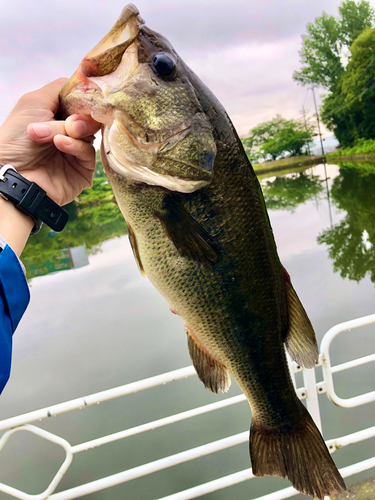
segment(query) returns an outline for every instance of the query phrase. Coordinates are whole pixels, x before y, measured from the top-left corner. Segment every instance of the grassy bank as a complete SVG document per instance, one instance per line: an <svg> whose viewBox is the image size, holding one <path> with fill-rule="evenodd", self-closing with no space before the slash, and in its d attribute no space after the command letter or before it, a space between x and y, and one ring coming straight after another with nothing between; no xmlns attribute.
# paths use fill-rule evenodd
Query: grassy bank
<svg viewBox="0 0 375 500"><path fill-rule="evenodd" d="M317 164L317 163L326 158L321 156L312 156L300 155L302 156L289 157L274 161L269 161L261 163L253 164L253 167L256 173L259 174L291 168L296 167L300 167Z"/></svg>
<svg viewBox="0 0 375 500"><path fill-rule="evenodd" d="M357 144L350 148L344 148L328 154L327 157L329 160L336 159L334 160L347 159L355 159L362 160L371 159L375 159L375 140L360 140Z"/></svg>
<svg viewBox="0 0 375 500"><path fill-rule="evenodd" d="M347 491L340 495L331 497L334 500L375 500L375 477L373 477L351 485L347 489Z"/></svg>

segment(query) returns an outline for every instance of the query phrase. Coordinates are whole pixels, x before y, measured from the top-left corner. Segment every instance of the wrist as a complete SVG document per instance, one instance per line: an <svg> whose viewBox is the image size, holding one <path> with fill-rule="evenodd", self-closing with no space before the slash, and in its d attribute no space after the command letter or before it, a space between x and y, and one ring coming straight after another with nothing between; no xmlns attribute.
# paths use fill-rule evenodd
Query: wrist
<svg viewBox="0 0 375 500"><path fill-rule="evenodd" d="M7 201L0 197L0 235L8 244L19 258L25 246L29 236L34 226L34 219L18 210L11 202Z"/></svg>
<svg viewBox="0 0 375 500"><path fill-rule="evenodd" d="M57 232L62 231L68 220L68 213L46 195L46 191L41 188L38 184L30 181L18 173L12 165L8 164L0 168L0 193L4 199L14 204L15 208L32 218L35 224L32 234L36 234L39 230L43 221L52 229Z"/></svg>

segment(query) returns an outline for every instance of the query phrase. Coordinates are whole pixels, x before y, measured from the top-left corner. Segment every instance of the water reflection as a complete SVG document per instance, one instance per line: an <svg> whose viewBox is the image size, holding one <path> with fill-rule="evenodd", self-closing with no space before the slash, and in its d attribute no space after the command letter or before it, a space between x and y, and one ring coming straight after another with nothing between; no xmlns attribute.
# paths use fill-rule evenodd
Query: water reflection
<svg viewBox="0 0 375 500"><path fill-rule="evenodd" d="M341 276L358 282L368 274L375 284L375 204L374 200L375 188L375 164L346 163L340 164L339 175L333 179L330 190L328 183L329 179L325 169L325 180L313 173L314 169L309 173L305 172L291 174L262 182L262 187L268 210L287 210L294 212L298 206L303 204L310 200L326 199L328 204L331 227L323 231L317 238L318 244L327 244L329 256L332 260L334 271L339 272ZM337 224L332 226L331 202L341 211L346 212L346 216Z"/></svg>
<svg viewBox="0 0 375 500"><path fill-rule="evenodd" d="M277 177L272 181L267 180L262 182L262 188L267 208L276 210L280 209L287 210L294 212L297 206L310 200L319 198L323 190L323 186L319 177L311 172L309 173L304 172L288 174L287 176Z"/></svg>
<svg viewBox="0 0 375 500"><path fill-rule="evenodd" d="M334 271L339 271L341 276L358 282L365 277L367 273L375 284L375 205L374 201L375 185L375 165L368 164L364 165L354 164L340 165L340 175L334 179L331 189L332 202L340 209L347 213L344 219L338 224L322 232L318 237L318 243L325 243L329 248L329 256L333 261Z"/></svg>
<svg viewBox="0 0 375 500"><path fill-rule="evenodd" d="M331 203L347 215L337 224L332 226L332 216L330 214L331 227L321 232L317 239L319 244L326 244L335 272L340 272L341 276L358 282L368 274L375 284L375 205L374 201L375 185L375 164L340 164L339 175L330 182L325 172L325 180L318 174L317 167L301 172L296 172L262 181L262 188L268 209L295 212L298 206L314 201L319 210L319 201L326 200L331 214ZM84 191L75 202L66 207L70 216L69 223L61 233L54 233L45 225L36 237L30 238L22 257L29 278L84 265L89 262L83 253L92 254L98 251L102 242L115 237L127 234L126 224L116 203L110 186L103 173L99 172L100 177L96 177L92 188Z"/></svg>
<svg viewBox="0 0 375 500"><path fill-rule="evenodd" d="M82 255L78 261L73 257L82 252L76 251L77 247L84 247L87 254L92 254L97 252L102 242L115 237L127 234L127 227L122 215L115 201L112 190L106 178L97 176L94 180L92 188L83 191L77 200L65 207L69 214L69 222L61 233L52 232L45 224L38 234L30 238L22 256L22 260L26 268L28 279L38 276L83 265L84 259Z"/></svg>

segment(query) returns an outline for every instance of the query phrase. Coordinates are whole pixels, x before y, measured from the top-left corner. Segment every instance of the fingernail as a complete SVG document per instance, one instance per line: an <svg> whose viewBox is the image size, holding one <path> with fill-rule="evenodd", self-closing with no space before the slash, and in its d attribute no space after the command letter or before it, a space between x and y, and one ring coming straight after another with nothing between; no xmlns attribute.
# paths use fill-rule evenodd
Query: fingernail
<svg viewBox="0 0 375 500"><path fill-rule="evenodd" d="M49 125L42 123L37 123L32 125L34 130L34 131L39 138L44 138L49 137L52 133L51 127Z"/></svg>
<svg viewBox="0 0 375 500"><path fill-rule="evenodd" d="M80 137L83 137L87 132L87 125L85 121L78 119L80 120L75 120L73 123L74 130L76 135Z"/></svg>
<svg viewBox="0 0 375 500"><path fill-rule="evenodd" d="M63 135L62 140L64 144L64 145L69 146L72 144L72 139L70 137L64 136Z"/></svg>

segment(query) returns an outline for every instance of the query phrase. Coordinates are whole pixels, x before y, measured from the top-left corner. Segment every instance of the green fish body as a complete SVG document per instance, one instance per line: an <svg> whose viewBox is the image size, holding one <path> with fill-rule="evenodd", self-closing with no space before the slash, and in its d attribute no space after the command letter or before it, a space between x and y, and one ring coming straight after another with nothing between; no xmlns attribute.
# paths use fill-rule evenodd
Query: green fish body
<svg viewBox="0 0 375 500"><path fill-rule="evenodd" d="M280 263L260 186L239 139L225 111L210 91L183 62L166 39L145 26L135 6L128 5L109 33L84 59L62 90L60 112L63 117L78 112L90 114L103 124L102 160L120 208L128 224L130 241L140 270L166 299L171 310L182 318L187 333L189 353L200 380L212 392L227 391L230 385L229 371L248 399L252 413L250 452L254 474L287 476L298 491L321 498L341 492L345 485L331 458L318 429L295 393L287 365L284 346L299 364L312 369L319 355L313 328L291 284L288 274Z"/></svg>

